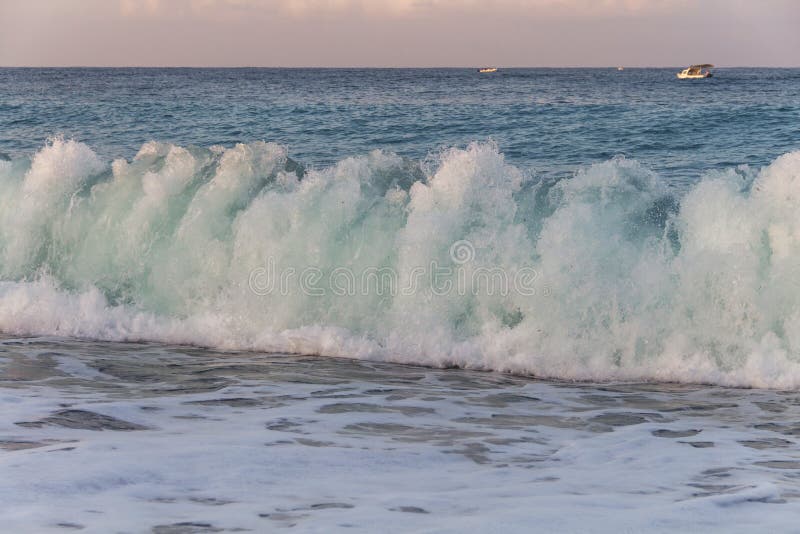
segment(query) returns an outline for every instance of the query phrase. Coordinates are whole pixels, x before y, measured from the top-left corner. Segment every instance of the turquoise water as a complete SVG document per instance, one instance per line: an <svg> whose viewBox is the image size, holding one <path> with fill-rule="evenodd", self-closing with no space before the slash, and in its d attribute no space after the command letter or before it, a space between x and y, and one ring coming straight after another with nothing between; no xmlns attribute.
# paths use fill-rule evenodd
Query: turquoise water
<svg viewBox="0 0 800 534"><path fill-rule="evenodd" d="M792 389L800 387L800 284L800 70L720 69L713 79L679 81L673 69L532 69L480 75L471 70L67 69L1 69L0 74L0 306L0 332L189 344L218 348L287 352L506 371L562 379L675 381Z"/></svg>
<svg viewBox="0 0 800 534"><path fill-rule="evenodd" d="M86 143L104 157L132 157L142 144L150 140L201 146L263 140L285 144L294 158L308 165L325 165L379 148L420 160L433 151L493 138L510 161L545 174L569 173L576 168L623 154L680 183L695 180L706 170L745 164L761 166L800 144L800 69L718 69L715 79L682 82L675 78L675 69L508 69L492 75L479 75L472 69L397 69L377 70L275 69L0 69L0 151L10 155L29 155L40 148L47 137L60 133Z"/></svg>

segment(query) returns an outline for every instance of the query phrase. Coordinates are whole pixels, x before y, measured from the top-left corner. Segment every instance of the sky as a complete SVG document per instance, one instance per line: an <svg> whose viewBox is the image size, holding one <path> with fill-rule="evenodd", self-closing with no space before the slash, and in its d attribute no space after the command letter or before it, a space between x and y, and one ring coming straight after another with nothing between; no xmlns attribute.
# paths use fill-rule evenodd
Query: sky
<svg viewBox="0 0 800 534"><path fill-rule="evenodd" d="M0 0L0 66L245 66L292 67L583 66L678 66L709 61L719 66L800 66L800 0Z"/></svg>

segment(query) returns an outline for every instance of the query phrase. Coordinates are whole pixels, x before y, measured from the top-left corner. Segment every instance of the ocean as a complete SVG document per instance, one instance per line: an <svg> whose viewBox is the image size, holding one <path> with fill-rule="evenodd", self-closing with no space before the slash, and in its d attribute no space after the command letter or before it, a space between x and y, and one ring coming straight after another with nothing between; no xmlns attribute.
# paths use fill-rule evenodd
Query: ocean
<svg viewBox="0 0 800 534"><path fill-rule="evenodd" d="M718 69L710 80L676 80L676 69L504 69L489 75L466 69L0 69L0 466L0 522L13 531L215 532L232 530L377 531L637 532L789 530L800 507L800 455L797 448L800 371L800 69Z"/></svg>

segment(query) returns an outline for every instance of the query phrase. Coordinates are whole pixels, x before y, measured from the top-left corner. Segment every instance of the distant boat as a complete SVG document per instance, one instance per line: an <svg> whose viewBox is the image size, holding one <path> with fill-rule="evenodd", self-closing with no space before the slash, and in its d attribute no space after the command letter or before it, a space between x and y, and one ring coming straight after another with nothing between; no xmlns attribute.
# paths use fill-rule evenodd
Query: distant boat
<svg viewBox="0 0 800 534"><path fill-rule="evenodd" d="M481 68L477 71L480 73L494 73L498 71L498 68L490 67L486 67L488 68Z"/></svg>
<svg viewBox="0 0 800 534"><path fill-rule="evenodd" d="M624 67L620 66L618 68L617 66L617 71L623 71L625 70Z"/></svg>
<svg viewBox="0 0 800 534"><path fill-rule="evenodd" d="M678 79L692 79L709 78L713 76L712 72L708 69L715 67L711 64L700 64L696 65L693 65L676 74Z"/></svg>

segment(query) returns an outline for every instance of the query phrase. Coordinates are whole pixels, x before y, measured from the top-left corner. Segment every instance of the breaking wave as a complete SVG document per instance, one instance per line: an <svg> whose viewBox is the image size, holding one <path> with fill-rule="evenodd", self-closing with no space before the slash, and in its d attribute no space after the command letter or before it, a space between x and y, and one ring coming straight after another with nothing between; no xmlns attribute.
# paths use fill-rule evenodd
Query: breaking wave
<svg viewBox="0 0 800 534"><path fill-rule="evenodd" d="M740 168L711 173L681 194L636 161L618 159L590 166L561 181L540 180L507 163L494 144L474 144L416 162L382 151L344 159L329 168L304 169L279 145L260 142L208 149L147 142L132 161L104 162L83 143L55 138L32 157L0 162L0 331L13 334L73 336L107 340L145 340L233 349L282 351L505 371L561 379L674 381L792 389L800 387L800 152L788 153L761 170ZM528 269L526 289L457 291L459 276L506 272L510 279ZM394 285L411 291L344 291L332 273L391 273ZM300 275L313 266L312 287L281 285L281 275ZM434 265L453 279L445 292L429 267ZM279 278L254 285L254 274Z"/></svg>

